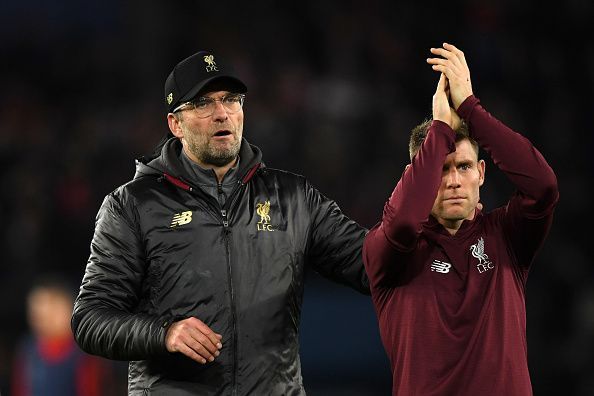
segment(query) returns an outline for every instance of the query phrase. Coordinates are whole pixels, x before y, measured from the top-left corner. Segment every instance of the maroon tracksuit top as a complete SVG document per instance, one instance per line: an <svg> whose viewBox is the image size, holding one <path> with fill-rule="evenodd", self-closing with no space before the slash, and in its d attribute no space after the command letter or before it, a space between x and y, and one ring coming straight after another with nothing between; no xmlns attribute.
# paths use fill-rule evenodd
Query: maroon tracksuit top
<svg viewBox="0 0 594 396"><path fill-rule="evenodd" d="M486 214L477 210L473 221L466 220L453 237L430 214L441 179L442 169L446 156L455 150L455 134L447 124L434 120L422 148L403 175L385 206L382 221L367 234L363 249L364 262L370 279L373 302L379 322L381 337L391 363L393 378L393 395L473 395L522 396L532 394L527 361L525 299L525 285L531 263L549 230L558 196L556 176L543 157L527 139L513 131L484 110L476 97L471 96L458 108L458 114L466 121L472 136L518 189L507 204Z"/></svg>

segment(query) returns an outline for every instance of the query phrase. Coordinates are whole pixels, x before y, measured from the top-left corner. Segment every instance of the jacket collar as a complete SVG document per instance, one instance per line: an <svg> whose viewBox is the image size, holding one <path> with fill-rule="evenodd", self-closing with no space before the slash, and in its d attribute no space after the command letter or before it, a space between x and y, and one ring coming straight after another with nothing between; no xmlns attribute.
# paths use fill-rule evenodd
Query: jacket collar
<svg viewBox="0 0 594 396"><path fill-rule="evenodd" d="M160 155L156 158L147 163L140 158L137 162L136 171L134 179L144 175L160 175L166 174L183 181L188 181L192 180L192 176L186 171L179 157L182 149L182 145L178 138L173 137L164 144ZM261 167L262 155L261 150L256 146L251 144L243 137L239 155L241 159L237 173L244 180L259 163Z"/></svg>
<svg viewBox="0 0 594 396"><path fill-rule="evenodd" d="M431 235L435 238L439 236L442 238L450 238L459 239L463 238L478 224L482 222L484 215L482 211L478 209L475 209L475 217L471 220L464 220L455 235L452 236L437 220L433 215L429 215L427 221L423 225L423 229L426 234Z"/></svg>

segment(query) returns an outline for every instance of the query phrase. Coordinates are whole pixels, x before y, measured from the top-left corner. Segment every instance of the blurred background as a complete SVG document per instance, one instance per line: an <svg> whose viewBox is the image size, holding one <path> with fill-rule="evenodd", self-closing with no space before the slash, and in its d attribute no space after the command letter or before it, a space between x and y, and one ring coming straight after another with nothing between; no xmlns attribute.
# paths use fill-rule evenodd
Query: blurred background
<svg viewBox="0 0 594 396"><path fill-rule="evenodd" d="M0 275L0 393L9 394L19 376L14 374L21 348L31 331L26 310L34 283L43 273L59 277L75 293L84 272L97 211L104 196L134 175L134 158L150 152L166 130L163 83L170 70L180 60L203 48L232 60L249 89L245 107L245 137L263 150L266 165L306 175L323 193L337 201L345 213L366 227L374 226L407 161L408 130L431 114L431 99L438 77L425 62L431 48L447 40L464 50L472 73L474 92L491 113L532 140L558 174L561 196L552 231L534 264L527 288L529 361L535 395L594 395L594 267L586 247L591 243L591 203L594 67L594 3L589 0L570 0L545 7L534 1L451 1L432 4L419 1L402 4L386 0L331 2L307 0L279 5L273 1L116 1L32 0L25 2L0 0L0 170L2 189L0 204L2 265ZM309 273L303 310L301 347L304 382L309 395L389 395L391 381L388 361L380 343L371 300ZM513 189L489 161L482 196L487 211L505 203ZM125 394L126 364L103 361L112 378L110 394Z"/></svg>

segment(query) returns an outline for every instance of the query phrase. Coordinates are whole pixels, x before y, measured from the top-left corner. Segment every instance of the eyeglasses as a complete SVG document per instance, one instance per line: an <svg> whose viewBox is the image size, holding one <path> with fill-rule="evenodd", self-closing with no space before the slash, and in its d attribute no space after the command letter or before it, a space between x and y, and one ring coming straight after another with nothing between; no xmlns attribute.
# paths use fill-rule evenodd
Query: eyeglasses
<svg viewBox="0 0 594 396"><path fill-rule="evenodd" d="M184 110L194 110L196 115L200 118L206 118L212 115L216 108L216 103L218 100L228 113L236 113L241 110L244 102L245 96L244 94L228 94L219 99L207 97L199 97L194 100L183 103L177 107L171 112L175 113Z"/></svg>

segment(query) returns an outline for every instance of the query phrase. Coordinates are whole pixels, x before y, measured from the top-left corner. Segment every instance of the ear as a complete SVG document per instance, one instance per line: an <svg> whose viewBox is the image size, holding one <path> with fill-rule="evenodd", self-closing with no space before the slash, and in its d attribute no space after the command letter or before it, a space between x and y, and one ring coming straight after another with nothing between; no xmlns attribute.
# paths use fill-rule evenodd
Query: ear
<svg viewBox="0 0 594 396"><path fill-rule="evenodd" d="M479 160L477 164L477 166L479 173L479 186L482 186L484 182L485 178L486 167L485 162L484 160Z"/></svg>
<svg viewBox="0 0 594 396"><path fill-rule="evenodd" d="M168 113L167 118L168 125L170 130L174 136L178 138L182 138L183 136L183 131L181 127L181 124L177 117L172 113Z"/></svg>

